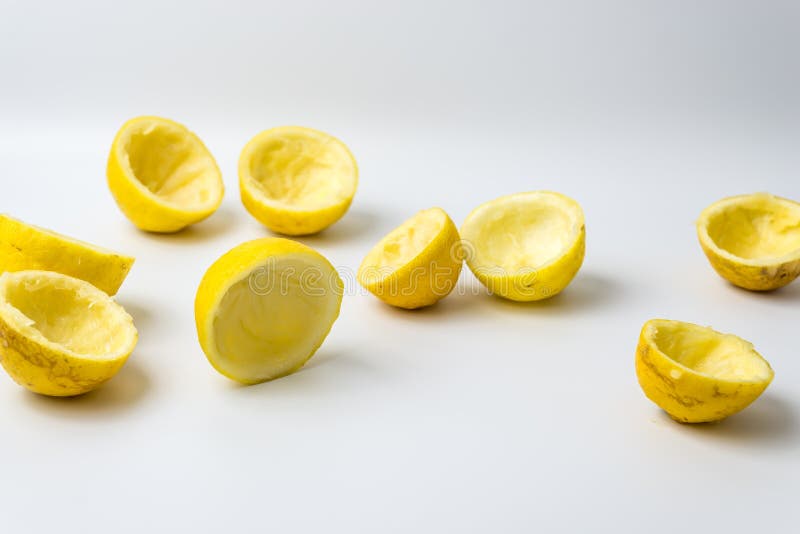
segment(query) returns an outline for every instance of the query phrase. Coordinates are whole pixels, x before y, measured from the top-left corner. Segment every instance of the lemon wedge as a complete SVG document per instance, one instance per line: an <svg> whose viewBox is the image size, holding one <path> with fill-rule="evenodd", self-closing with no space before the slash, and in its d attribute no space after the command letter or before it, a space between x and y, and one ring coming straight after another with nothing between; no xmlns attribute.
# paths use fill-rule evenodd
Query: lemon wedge
<svg viewBox="0 0 800 534"><path fill-rule="evenodd" d="M241 154L238 167L242 202L250 214L272 231L287 235L305 235L319 232L339 220L347 212L356 191L358 180L358 170L355 159L344 143L328 134L308 128L298 127L278 127L260 133L247 143Z"/></svg>
<svg viewBox="0 0 800 534"><path fill-rule="evenodd" d="M88 282L55 272L31 270L0 274L0 362L8 373L16 382L34 392L52 396L73 396L93 390L114 376L124 364L137 343L137 332L129 315L105 293Z"/></svg>
<svg viewBox="0 0 800 534"><path fill-rule="evenodd" d="M25 270L40 270L55 271L87 281L109 294L115 295L134 263L133 258L41 228L28 224L0 213L0 272L9 272Z"/></svg>
<svg viewBox="0 0 800 534"><path fill-rule="evenodd" d="M365 257L357 273L357 278L360 284L383 301L394 306L410 309L431 305L448 295L455 286L462 268L463 257L461 252L459 235L456 227L445 211L439 207L421 211L384 237Z"/></svg>
<svg viewBox="0 0 800 534"><path fill-rule="evenodd" d="M212 366L228 378L247 384L254 384L287 375L301 368L324 341L339 313L343 291L343 284L335 269L324 257L309 247L291 240L280 238L264 238L241 244L220 257L206 272L197 291L195 303L195 318L200 345Z"/></svg>
<svg viewBox="0 0 800 534"><path fill-rule="evenodd" d="M758 193L727 198L714 203L703 210L697 223L697 234L703 250L712 266L720 276L737 286L750 290L763 291L777 289L791 282L800 275L800 203L764 193Z"/></svg>
<svg viewBox="0 0 800 534"><path fill-rule="evenodd" d="M774 374L769 364L754 348L752 344L734 335L720 333L709 328L683 322L658 319L646 322L642 328L636 355L636 371L640 385L646 396L677 421L691 423L718 421L742 410L754 401L772 381Z"/></svg>
<svg viewBox="0 0 800 534"><path fill-rule="evenodd" d="M107 178L109 187L119 207L129 220L140 229L153 232L175 232L206 218L218 208L223 198L224 188L220 171L213 157L199 138L184 126L168 119L150 116L144 116L129 120L118 131L112 145L107 166Z"/></svg>
<svg viewBox="0 0 800 534"><path fill-rule="evenodd" d="M566 196L555 192L537 191L504 196L481 205L470 213L461 228L462 244L467 265L479 280L494 294L516 301L531 301L544 299L558 294L570 283L582 265L585 252L585 228L583 211L577 202Z"/></svg>

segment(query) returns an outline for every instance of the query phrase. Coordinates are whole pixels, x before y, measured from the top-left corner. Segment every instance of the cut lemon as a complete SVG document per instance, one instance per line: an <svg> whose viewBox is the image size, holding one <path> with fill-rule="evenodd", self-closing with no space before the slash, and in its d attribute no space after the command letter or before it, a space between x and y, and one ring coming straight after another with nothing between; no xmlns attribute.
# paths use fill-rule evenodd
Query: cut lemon
<svg viewBox="0 0 800 534"><path fill-rule="evenodd" d="M134 258L120 254L19 221L7 215L0 214L0 272L27 270L40 270L55 271L87 281L111 295L115 295L134 263Z"/></svg>
<svg viewBox="0 0 800 534"><path fill-rule="evenodd" d="M700 243L709 261L718 274L733 284L746 289L761 291L777 289L791 282L800 275L800 203L764 193L728 197L713 204L703 211L697 223L697 232Z"/></svg>
<svg viewBox="0 0 800 534"><path fill-rule="evenodd" d="M683 322L657 319L646 322L642 328L636 355L636 371L640 385L647 397L664 410L677 421L691 423L718 421L742 410L754 401L772 381L774 374L769 364L754 348L752 344L734 335L720 333L709 328Z"/></svg>
<svg viewBox="0 0 800 534"><path fill-rule="evenodd" d="M246 384L258 383L287 375L301 368L324 341L339 313L343 291L343 284L335 269L324 257L309 247L284 238L264 238L241 244L220 257L206 272L198 289L195 302L195 317L200 345L212 366L223 375Z"/></svg>
<svg viewBox="0 0 800 534"><path fill-rule="evenodd" d="M132 119L125 123L117 133L112 145L107 166L108 185L120 209L134 225L143 230L155 232L175 232L206 218L218 208L223 198L224 188L220 171L213 157L199 138L184 126L165 118L146 116Z"/></svg>
<svg viewBox="0 0 800 534"><path fill-rule="evenodd" d="M93 390L114 376L124 364L137 343L137 332L129 315L105 293L87 282L55 272L31 270L0 274L0 361L7 372L16 382L34 392L54 396L73 396Z"/></svg>
<svg viewBox="0 0 800 534"><path fill-rule="evenodd" d="M469 214L461 229L466 262L473 273L492 293L515 301L531 301L544 299L558 294L570 283L582 265L585 251L585 228L583 211L577 202L562 194L545 191L538 191L505 196L483 204Z"/></svg>
<svg viewBox="0 0 800 534"><path fill-rule="evenodd" d="M451 219L440 207L421 211L384 237L364 258L357 275L359 283L383 301L395 306L411 309L431 305L448 295L455 286L461 271L463 259L458 231Z"/></svg>
<svg viewBox="0 0 800 534"><path fill-rule="evenodd" d="M251 215L272 231L288 235L305 235L319 232L339 220L347 212L356 191L358 180L358 170L354 157L342 141L322 132L302 127L279 127L262 132L249 141L242 151L239 162L240 189L242 202Z"/></svg>

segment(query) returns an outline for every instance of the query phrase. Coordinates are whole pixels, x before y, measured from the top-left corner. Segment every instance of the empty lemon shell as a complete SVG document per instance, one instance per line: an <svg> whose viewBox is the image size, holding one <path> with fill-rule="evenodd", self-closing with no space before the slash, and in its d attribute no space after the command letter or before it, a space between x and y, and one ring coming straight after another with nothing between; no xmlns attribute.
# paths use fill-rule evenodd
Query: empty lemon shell
<svg viewBox="0 0 800 534"><path fill-rule="evenodd" d="M646 396L677 421L691 423L718 421L738 412L748 406L763 392L773 379L774 373L767 361L755 350L752 344L734 335L720 333L710 328L677 321L656 319L646 322L642 328L636 353L636 372L640 385Z"/></svg>
<svg viewBox="0 0 800 534"><path fill-rule="evenodd" d="M4 214L0 214L0 271L41 270L60 272L89 282L112 296L116 293L129 272L134 262L134 258L124 255L20 221Z"/></svg>
<svg viewBox="0 0 800 534"><path fill-rule="evenodd" d="M800 275L800 203L765 193L758 193L727 198L714 203L703 210L697 223L697 234L703 250L712 266L718 274L733 284L746 289L760 291L777 289L791 282Z"/></svg>
<svg viewBox="0 0 800 534"><path fill-rule="evenodd" d="M531 301L544 299L558 294L570 283L582 265L585 252L585 228L583 211L577 202L563 194L546 191L537 191L504 196L481 205L470 213L461 228L462 244L467 265L477 278L494 294L516 301Z"/></svg>
<svg viewBox="0 0 800 534"><path fill-rule="evenodd" d="M16 382L34 392L52 396L73 396L93 390L114 376L124 364L136 345L138 335L130 316L104 292L85 281L54 272L31 270L0 274L0 361L7 372Z"/></svg>
<svg viewBox="0 0 800 534"><path fill-rule="evenodd" d="M457 228L448 215L440 208L431 208L420 212L385 236L365 257L357 273L359 283L384 302L399 307L410 309L431 305L448 295L454 288L462 268L463 260Z"/></svg>
<svg viewBox="0 0 800 534"><path fill-rule="evenodd" d="M230 250L209 267L198 288L195 301L195 318L200 345L213 367L223 375L246 384L254 384L287 375L301 368L321 345L339 314L343 291L343 284L335 269L324 257L309 247L289 239L277 238L263 238L242 244Z"/></svg>
<svg viewBox="0 0 800 534"><path fill-rule="evenodd" d="M287 126L264 131L249 141L242 151L239 162L239 181L242 202L251 215L272 231L287 235L305 235L319 232L339 220L348 210L356 191L358 180L358 170L355 159L344 143L332 136L310 128Z"/></svg>
<svg viewBox="0 0 800 534"><path fill-rule="evenodd" d="M221 174L214 158L199 138L184 126L168 119L150 116L144 116L129 120L120 128L113 142L107 165L107 178L109 187L120 209L132 223L142 230L156 232L175 232L209 217L219 206L223 198L224 190Z"/></svg>

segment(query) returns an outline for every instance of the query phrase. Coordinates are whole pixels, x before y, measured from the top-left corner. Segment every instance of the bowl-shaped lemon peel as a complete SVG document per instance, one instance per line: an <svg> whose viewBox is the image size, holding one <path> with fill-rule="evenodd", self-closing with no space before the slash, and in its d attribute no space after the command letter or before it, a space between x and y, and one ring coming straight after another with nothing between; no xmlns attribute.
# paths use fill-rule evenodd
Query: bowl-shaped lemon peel
<svg viewBox="0 0 800 534"><path fill-rule="evenodd" d="M800 203L766 193L757 193L726 198L712 204L703 210L697 222L697 234L703 250L714 270L725 279L735 285L749 290L762 291L774 290L790 283L800 275Z"/></svg>
<svg viewBox="0 0 800 534"><path fill-rule="evenodd" d="M446 212L440 208L431 208L419 212L381 239L365 257L358 270L357 277L360 284L384 302L402 308L413 309L431 305L450 294L456 285L463 263L458 230Z"/></svg>
<svg viewBox="0 0 800 534"><path fill-rule="evenodd" d="M115 375L124 364L136 345L138 335L131 317L108 295L88 282L55 272L30 270L0 274L0 362L9 375L19 384L36 393L53 396L70 396L82 394L97 388Z"/></svg>
<svg viewBox="0 0 800 534"><path fill-rule="evenodd" d="M301 368L323 343L339 313L343 292L343 282L328 260L308 246L283 238L264 238L244 243L230 250L208 268L198 288L195 301L195 319L200 345L211 365L224 376L245 384L255 384L287 375Z"/></svg>
<svg viewBox="0 0 800 534"><path fill-rule="evenodd" d="M314 234L332 225L346 213L355 194L358 183L358 168L354 157L345 144L335 137L313 129L295 126L285 126L267 130L253 137L241 152L238 168L241 199L248 213L273 232L291 236Z"/></svg>
<svg viewBox="0 0 800 534"><path fill-rule="evenodd" d="M647 397L679 422L694 423L719 421L746 408L763 392L773 379L774 373L767 361L755 350L752 344L734 335L720 333L710 328L673 320L655 319L646 322L642 328L636 353L635 364L639 384Z"/></svg>
<svg viewBox="0 0 800 534"><path fill-rule="evenodd" d="M107 182L114 199L125 216L137 227L146 231L165 233L176 232L213 214L222 202L224 187L220 171L214 158L200 139L183 125L165 118L150 116L142 116L127 121L116 134L110 152L107 165Z"/></svg>
<svg viewBox="0 0 800 534"><path fill-rule="evenodd" d="M585 225L583 210L576 201L560 193L545 191L536 191L505 196L482 204L470 213L461 227L463 253L468 266L473 273L493 294L516 301L533 301L549 298L561 292L573 279L582 265L585 253Z"/></svg>
<svg viewBox="0 0 800 534"><path fill-rule="evenodd" d="M54 271L87 281L110 295L116 293L129 272L135 260L131 257L76 239L59 234L53 231L28 224L4 214L0 214L0 272L11 272L25 270L37 270Z"/></svg>

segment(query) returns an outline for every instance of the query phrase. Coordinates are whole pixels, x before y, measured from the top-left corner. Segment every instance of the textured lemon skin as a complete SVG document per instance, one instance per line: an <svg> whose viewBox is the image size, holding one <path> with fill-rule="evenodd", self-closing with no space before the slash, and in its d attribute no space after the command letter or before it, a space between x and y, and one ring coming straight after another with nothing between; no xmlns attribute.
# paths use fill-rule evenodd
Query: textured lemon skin
<svg viewBox="0 0 800 534"><path fill-rule="evenodd" d="M135 347L138 337L132 319L126 315L134 334L132 342L120 357L107 360L98 360L81 357L54 349L26 336L0 314L0 363L14 381L33 392L45 395L59 397L80 395L96 389L114 376L122 367Z"/></svg>
<svg viewBox="0 0 800 534"><path fill-rule="evenodd" d="M358 184L358 168L355 158L344 143L340 140L323 132L298 126L285 126L264 131L252 138L242 150L238 165L238 171L241 201L247 210L254 218L273 232L289 236L300 236L318 233L338 221L349 209ZM355 182L352 193L347 198L328 206L311 210L268 202L262 199L260 193L249 184L250 177L249 164L253 153L264 140L285 130L293 132L309 132L315 135L323 136L343 148L353 167L355 175Z"/></svg>
<svg viewBox="0 0 800 534"><path fill-rule="evenodd" d="M332 327L339 313L344 289L344 285L337 273L335 278L337 303L336 312L331 323L318 343L310 352L306 358L295 367L280 375L255 379L248 377L230 375L220 363L221 358L217 353L213 336L213 322L219 303L232 285L255 269L263 265L270 258L290 254L308 255L316 261L321 261L328 265L333 273L336 272L332 265L320 254L310 247L289 239L268 237L254 240L240 244L221 256L208 268L199 285L195 299L195 322L200 345L212 367L224 376L244 384L255 384L288 375L298 370L316 353Z"/></svg>
<svg viewBox="0 0 800 534"><path fill-rule="evenodd" d="M223 199L224 187L220 171L213 157L200 139L183 125L165 118L150 116L132 118L124 124L117 133L112 144L107 164L107 180L108 186L119 208L132 223L141 230L158 233L171 233L179 231L190 225L204 220L217 210ZM128 129L139 122L163 122L181 130L201 146L213 163L218 179L218 193L214 204L204 209L186 209L172 205L161 200L133 177L129 175L123 162L126 156L121 141Z"/></svg>
<svg viewBox="0 0 800 534"><path fill-rule="evenodd" d="M359 283L378 298L390 305L407 309L414 309L432 305L448 295L455 287L463 265L463 255L460 245L460 238L457 228L449 216L445 215L445 224L434 240L412 261L398 269L390 275L380 280L371 280L367 275L368 265L361 264L357 276Z"/></svg>
<svg viewBox="0 0 800 534"><path fill-rule="evenodd" d="M291 209L284 208L262 202L250 187L244 187L245 179L240 179L241 200L248 212L257 220L272 231L281 234L289 236L300 236L318 233L338 221L348 210L352 201L352 197L338 204L317 210L312 211Z"/></svg>
<svg viewBox="0 0 800 534"><path fill-rule="evenodd" d="M0 214L0 272L11 272L25 270L42 270L59 272L89 282L110 295L115 295L134 263L134 258L98 248L43 229L38 228L4 215Z"/></svg>
<svg viewBox="0 0 800 534"><path fill-rule="evenodd" d="M782 287L790 283L800 276L800 249L793 256L780 261L765 259L760 261L743 259L729 253L725 253L718 248L708 234L707 227L711 213L720 204L751 199L764 198L770 199L780 203L799 205L795 201L763 193L724 198L703 210L696 224L697 236L703 251L712 267L720 276L736 286L753 291L771 291Z"/></svg>
<svg viewBox="0 0 800 534"><path fill-rule="evenodd" d="M584 217L581 210L580 227L577 237L567 251L554 261L540 268L532 268L528 271L511 275L500 273L494 269L485 269L475 263L474 255L467 250L465 254L466 263L478 280L483 283L492 294L511 300L519 302L528 302L542 300L555 296L570 284L580 269L585 257L585 243L586 235ZM572 199L559 193L546 191L545 193L559 197L568 202L578 204ZM480 205L475 211L481 209Z"/></svg>
<svg viewBox="0 0 800 534"><path fill-rule="evenodd" d="M638 381L645 395L675 420L684 423L699 423L719 421L742 410L752 403L766 388L773 378L760 382L735 382L717 379L693 371L679 364L660 351L647 337L650 321L642 328L636 352L635 365Z"/></svg>
<svg viewBox="0 0 800 534"><path fill-rule="evenodd" d="M769 291L778 289L790 283L800 276L800 260L782 262L777 264L760 266L743 264L723 256L718 253L716 249L709 246L701 239L701 246L712 267L720 276L736 286L753 291Z"/></svg>

